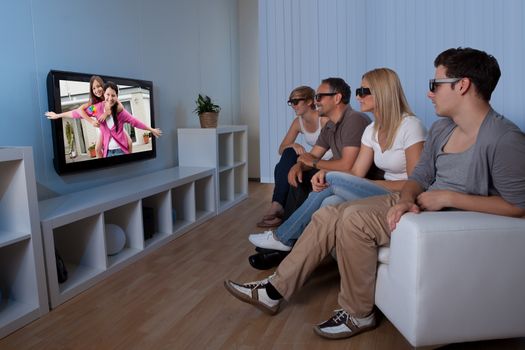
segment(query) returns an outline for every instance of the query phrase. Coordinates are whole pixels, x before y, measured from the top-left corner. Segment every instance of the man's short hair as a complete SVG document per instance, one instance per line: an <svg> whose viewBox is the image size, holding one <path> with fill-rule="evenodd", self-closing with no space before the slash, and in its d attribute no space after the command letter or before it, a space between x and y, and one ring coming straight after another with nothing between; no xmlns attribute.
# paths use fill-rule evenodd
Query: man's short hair
<svg viewBox="0 0 525 350"><path fill-rule="evenodd" d="M469 78L475 87L480 97L486 101L490 101L492 92L493 92L499 80L501 73L498 63L495 57L486 53L486 52L471 48L463 48L459 47L449 49L444 51L437 56L434 62L436 68L441 65L445 67L447 77L454 78Z"/></svg>
<svg viewBox="0 0 525 350"><path fill-rule="evenodd" d="M341 94L342 96L342 101L344 104L348 104L350 100L351 93L351 89L349 85L341 78L330 77L322 80L322 84L326 84L330 86L332 92L336 92Z"/></svg>

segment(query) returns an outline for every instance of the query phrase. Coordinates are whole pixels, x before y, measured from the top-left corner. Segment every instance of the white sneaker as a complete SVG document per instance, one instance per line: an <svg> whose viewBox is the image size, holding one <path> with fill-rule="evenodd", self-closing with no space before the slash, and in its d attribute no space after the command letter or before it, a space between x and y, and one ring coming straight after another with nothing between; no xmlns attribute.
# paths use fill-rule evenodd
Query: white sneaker
<svg viewBox="0 0 525 350"><path fill-rule="evenodd" d="M257 247L262 248L283 251L289 251L293 248L286 245L276 239L272 231L267 231L257 234L249 234L249 241Z"/></svg>
<svg viewBox="0 0 525 350"><path fill-rule="evenodd" d="M242 301L253 305L266 313L273 315L278 312L281 301L272 299L268 296L266 289L266 284L268 283L268 279L247 283L243 284L239 284L229 280L224 282L225 287L233 296Z"/></svg>

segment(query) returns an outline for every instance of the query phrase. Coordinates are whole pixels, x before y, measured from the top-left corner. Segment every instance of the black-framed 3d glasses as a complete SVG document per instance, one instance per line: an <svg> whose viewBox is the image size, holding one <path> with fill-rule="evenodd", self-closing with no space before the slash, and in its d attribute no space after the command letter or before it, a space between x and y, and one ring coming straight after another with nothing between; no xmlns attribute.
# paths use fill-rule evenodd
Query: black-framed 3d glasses
<svg viewBox="0 0 525 350"><path fill-rule="evenodd" d="M359 96L361 98L366 97L364 96L370 95L372 94L369 88L361 87L356 89L356 96Z"/></svg>
<svg viewBox="0 0 525 350"><path fill-rule="evenodd" d="M316 93L314 97L317 102L321 101L322 98L326 96L333 96L339 93L337 92L331 92L329 93Z"/></svg>
<svg viewBox="0 0 525 350"><path fill-rule="evenodd" d="M443 78L441 79L429 79L429 88L430 92L435 92L437 85L444 84L448 83L453 84L459 81L464 78Z"/></svg>
<svg viewBox="0 0 525 350"><path fill-rule="evenodd" d="M294 99L289 99L287 102L288 105L291 106L296 106L300 101L304 101L307 99L303 98L292 98Z"/></svg>

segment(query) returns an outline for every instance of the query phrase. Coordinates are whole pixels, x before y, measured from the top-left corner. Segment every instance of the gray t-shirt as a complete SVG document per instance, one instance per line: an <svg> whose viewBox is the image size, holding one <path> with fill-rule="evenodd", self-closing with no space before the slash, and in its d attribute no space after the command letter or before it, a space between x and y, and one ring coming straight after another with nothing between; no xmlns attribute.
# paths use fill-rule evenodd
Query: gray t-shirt
<svg viewBox="0 0 525 350"><path fill-rule="evenodd" d="M436 177L435 181L428 189L428 191L437 190L450 190L463 193L467 193L468 174L468 170L470 166L473 154L474 147L472 146L464 152L456 153L445 153L444 151L440 151L437 155L436 164Z"/></svg>
<svg viewBox="0 0 525 350"><path fill-rule="evenodd" d="M508 202L520 208L525 208L525 134L512 122L490 109L481 126L475 143L473 147L473 153L467 171L466 193L481 196L498 195ZM450 118L443 118L434 123L429 133L421 158L409 178L419 183L424 189L428 189L435 181L438 164L436 163L437 155L442 148L456 124Z"/></svg>

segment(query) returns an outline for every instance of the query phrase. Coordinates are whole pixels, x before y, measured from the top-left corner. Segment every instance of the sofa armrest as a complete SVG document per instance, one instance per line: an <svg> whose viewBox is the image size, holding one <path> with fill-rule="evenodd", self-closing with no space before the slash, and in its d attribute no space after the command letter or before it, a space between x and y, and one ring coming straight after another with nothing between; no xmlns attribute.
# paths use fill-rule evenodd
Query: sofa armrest
<svg viewBox="0 0 525 350"><path fill-rule="evenodd" d="M389 265L380 266L376 294L376 302L380 308L401 332L416 346L472 340L525 336L525 267L525 220L479 213L455 211L451 212L425 212L418 214L407 214L403 216L391 237ZM389 305L396 299L405 306L401 307ZM395 323L400 321L403 331Z"/></svg>

